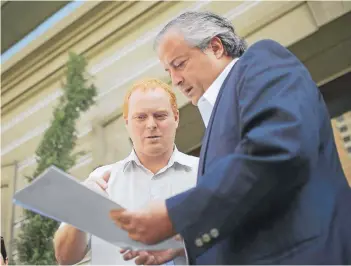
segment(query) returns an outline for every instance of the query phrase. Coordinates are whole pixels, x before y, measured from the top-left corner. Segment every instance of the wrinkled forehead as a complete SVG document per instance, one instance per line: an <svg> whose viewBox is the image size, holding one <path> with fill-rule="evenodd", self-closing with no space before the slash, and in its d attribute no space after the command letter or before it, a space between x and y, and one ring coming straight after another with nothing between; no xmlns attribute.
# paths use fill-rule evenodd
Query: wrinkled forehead
<svg viewBox="0 0 351 266"><path fill-rule="evenodd" d="M177 30L170 30L164 34L160 40L157 47L157 53L160 60L163 64L168 65L177 57L182 56L187 54L192 48L184 38L184 36Z"/></svg>

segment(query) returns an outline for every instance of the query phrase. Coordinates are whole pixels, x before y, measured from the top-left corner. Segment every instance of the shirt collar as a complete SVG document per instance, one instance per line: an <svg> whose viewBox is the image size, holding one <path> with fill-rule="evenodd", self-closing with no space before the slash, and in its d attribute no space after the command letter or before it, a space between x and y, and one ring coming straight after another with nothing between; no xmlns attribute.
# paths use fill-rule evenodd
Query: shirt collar
<svg viewBox="0 0 351 266"><path fill-rule="evenodd" d="M142 166L142 165L134 149L134 147L128 157L123 160L123 171L125 171L126 167L130 164L128 163L135 162L138 166Z"/></svg>
<svg viewBox="0 0 351 266"><path fill-rule="evenodd" d="M224 81L228 75L232 68L239 59L240 58L235 58L229 63L221 73L210 86L205 92L201 98L203 98L207 100L212 106L213 107L214 106L219 92L221 87L222 87Z"/></svg>
<svg viewBox="0 0 351 266"><path fill-rule="evenodd" d="M179 151L176 146L177 145L174 145L174 149L170 159L166 167L169 168L173 166L175 162L186 167L190 168L194 167L193 166L189 160L187 160L187 156ZM135 162L139 167L144 167L141 163L134 149L134 147L131 152L127 158L123 160L123 171L124 173L127 167L131 162Z"/></svg>
<svg viewBox="0 0 351 266"><path fill-rule="evenodd" d="M175 144L173 153L169 161L168 166L169 167L170 167L175 163L177 163L184 166L189 168L193 168L193 163L192 165L191 160L189 160L187 155L181 152L177 149L177 148Z"/></svg>

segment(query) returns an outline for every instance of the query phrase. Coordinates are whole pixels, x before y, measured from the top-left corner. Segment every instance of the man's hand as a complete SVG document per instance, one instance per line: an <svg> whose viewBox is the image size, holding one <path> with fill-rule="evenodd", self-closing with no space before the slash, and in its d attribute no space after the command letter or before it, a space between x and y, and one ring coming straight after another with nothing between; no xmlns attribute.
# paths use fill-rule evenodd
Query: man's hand
<svg viewBox="0 0 351 266"><path fill-rule="evenodd" d="M156 244L162 241L175 235L176 233L170 220L166 206L165 201L152 201L148 206L148 207L139 211L133 211L123 210L119 209L110 211L110 216L117 226L124 230L128 232L130 238L145 244L151 245Z"/></svg>
<svg viewBox="0 0 351 266"><path fill-rule="evenodd" d="M83 183L85 186L94 191L105 196L109 196L108 195L106 191L108 187L108 183L110 176L110 171L106 171L103 175L104 176L93 176L86 179Z"/></svg>
<svg viewBox="0 0 351 266"><path fill-rule="evenodd" d="M135 258L138 257L134 262L138 265L158 265L163 264L171 260L180 255L181 255L182 249L166 249L168 250L152 251L137 251L121 250L120 253L123 254L124 252L123 259L127 261Z"/></svg>

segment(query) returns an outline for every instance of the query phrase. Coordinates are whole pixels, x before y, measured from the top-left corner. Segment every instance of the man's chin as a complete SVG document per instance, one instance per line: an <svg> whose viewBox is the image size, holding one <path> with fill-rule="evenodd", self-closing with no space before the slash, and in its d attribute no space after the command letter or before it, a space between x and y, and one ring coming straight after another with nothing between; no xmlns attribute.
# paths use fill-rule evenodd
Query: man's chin
<svg viewBox="0 0 351 266"><path fill-rule="evenodd" d="M163 153L164 152L164 148L162 144L160 143L152 143L154 144L150 144L148 148L146 150L147 154L151 156L156 156Z"/></svg>

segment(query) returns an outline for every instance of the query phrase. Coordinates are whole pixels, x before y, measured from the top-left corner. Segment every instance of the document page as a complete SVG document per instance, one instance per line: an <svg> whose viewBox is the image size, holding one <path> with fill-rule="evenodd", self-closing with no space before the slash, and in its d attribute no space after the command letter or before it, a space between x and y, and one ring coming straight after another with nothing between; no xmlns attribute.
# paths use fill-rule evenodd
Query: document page
<svg viewBox="0 0 351 266"><path fill-rule="evenodd" d="M155 245L145 245L129 238L127 232L116 226L109 216L109 210L123 208L115 202L87 188L76 179L53 165L27 186L23 189L14 194L14 203L34 212L61 222L68 223L81 230L96 236L103 240L121 248L127 248L137 250L158 250L172 248L182 248L182 242L170 239Z"/></svg>

